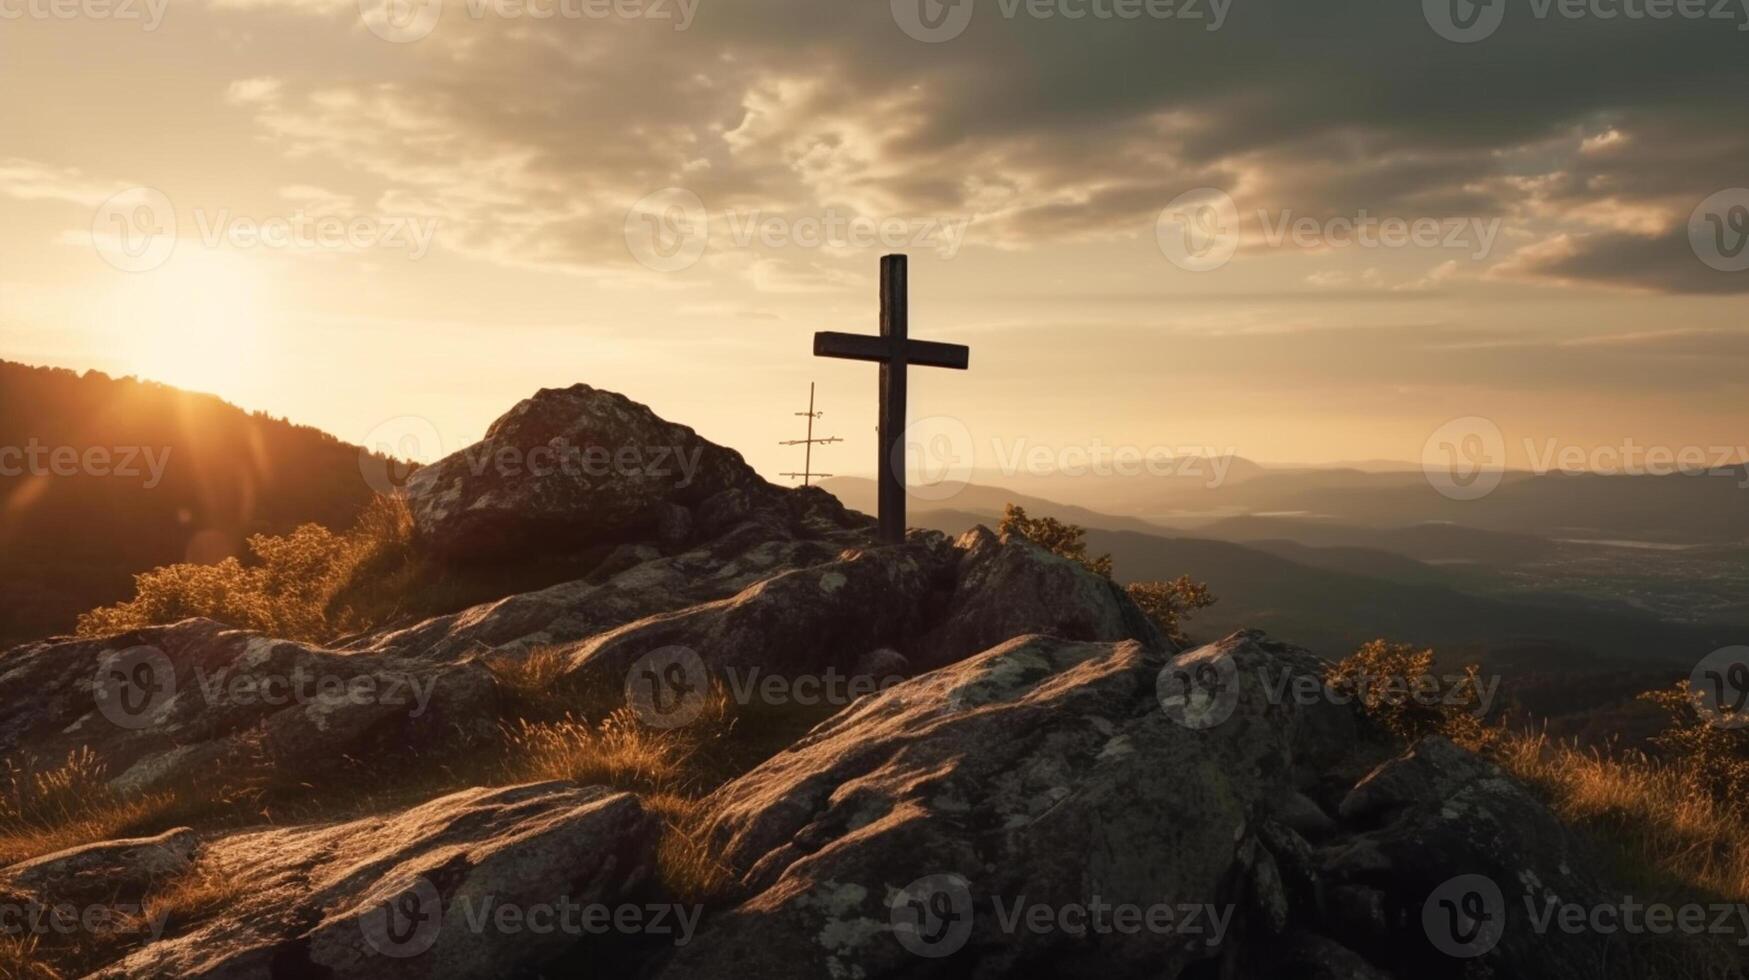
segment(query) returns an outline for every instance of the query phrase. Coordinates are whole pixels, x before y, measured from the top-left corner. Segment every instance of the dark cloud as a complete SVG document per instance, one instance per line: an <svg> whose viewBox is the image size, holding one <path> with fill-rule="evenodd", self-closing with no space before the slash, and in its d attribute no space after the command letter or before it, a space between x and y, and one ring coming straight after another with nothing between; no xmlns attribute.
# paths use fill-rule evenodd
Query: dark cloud
<svg viewBox="0 0 1749 980"><path fill-rule="evenodd" d="M423 79L339 109L294 89L260 112L283 136L355 161L392 182L452 198L456 222L483 249L584 265L624 261L618 226L631 200L669 184L694 189L712 209L852 207L917 219L976 214L972 241L1014 244L1149 230L1160 207L1182 190L1209 184L1233 191L1244 209L1289 209L1307 215L1503 216L1540 238L1571 230L1579 245L1563 257L1524 264L1521 273L1676 291L1731 292L1745 287L1671 248L1680 200L1693 202L1740 179L1749 143L1743 106L1749 103L1749 37L1732 22L1535 19L1528 2L1511 2L1498 33L1479 44L1452 44L1429 27L1420 3L1233 2L1218 32L1205 20L1117 20L1007 17L1001 0L978 0L965 34L940 44L920 43L899 30L886 0L788 0L735 4L703 2L689 31L660 22L453 20L408 53L424 65ZM1658 229L1609 227L1635 213ZM1585 145L1613 130L1614 143Z"/></svg>

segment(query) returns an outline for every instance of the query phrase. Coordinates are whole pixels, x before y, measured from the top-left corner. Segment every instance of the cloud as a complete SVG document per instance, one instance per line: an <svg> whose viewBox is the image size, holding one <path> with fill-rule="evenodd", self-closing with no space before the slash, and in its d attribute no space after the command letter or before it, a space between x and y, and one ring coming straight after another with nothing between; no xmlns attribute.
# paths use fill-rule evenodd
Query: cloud
<svg viewBox="0 0 1749 980"><path fill-rule="evenodd" d="M1428 28L1418 4L1338 6L1275 1L1235 6L1219 32L1185 20L1038 20L981 2L963 36L941 44L918 43L897 28L888 3L822 4L815 0L778 0L754 5L702 6L686 31L667 19L506 18L479 4L449 3L430 37L378 51L395 75L347 82L239 79L228 96L291 153L340 161L445 214L446 241L500 261L589 271L627 266L620 228L630 203L659 187L684 186L716 213L737 208L819 213L828 207L915 221L974 218L967 245L1006 248L1149 234L1160 207L1186 189L1215 185L1232 193L1243 211L1500 218L1521 241L1568 235L1570 254L1555 263L1520 261L1516 273L1569 284L1604 283L1674 291L1727 291L1705 267L1685 270L1648 235L1686 214L1677 206L1731 185L1749 142L1737 119L1749 72L1736 31L1719 22L1513 20L1482 45L1451 45ZM357 18L328 4L286 0L282 10L320 18L356 36Z"/></svg>

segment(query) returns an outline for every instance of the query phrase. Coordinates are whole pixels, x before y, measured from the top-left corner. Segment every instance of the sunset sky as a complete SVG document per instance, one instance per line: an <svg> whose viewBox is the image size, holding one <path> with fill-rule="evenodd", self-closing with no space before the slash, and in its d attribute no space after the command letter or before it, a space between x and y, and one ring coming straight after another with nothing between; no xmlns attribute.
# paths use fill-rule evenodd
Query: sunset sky
<svg viewBox="0 0 1749 980"><path fill-rule="evenodd" d="M479 438L492 419L537 388L583 382L620 391L741 451L770 478L801 460L776 442L798 437L809 381L818 381L823 433L845 437L816 463L840 474L872 470L875 368L809 356L814 330L875 331L877 256L911 254L912 336L971 345L970 372L915 371L911 414L958 418L985 464L993 443L1205 448L1266 461L1417 460L1433 431L1460 415L1491 418L1509 443L1749 445L1749 250L1749 89L1749 9L1723 19L1569 17L1514 0L1491 36L1460 43L1436 30L1438 2L1197 2L1164 17L1111 18L1112 0L1021 3L919 0L605 1L487 0L385 10L344 0L62 0L73 17L49 13L49 0L0 0L0 358L163 379L363 442L396 418L428 419L447 453ZM1383 219L1436 224L1438 243L1351 245L1345 228ZM1183 211L1200 187L1225 192L1232 210ZM1206 266L1208 241L1237 246L1230 262ZM294 232L288 241L255 242L254 225ZM923 41L938 21L959 33Z"/></svg>

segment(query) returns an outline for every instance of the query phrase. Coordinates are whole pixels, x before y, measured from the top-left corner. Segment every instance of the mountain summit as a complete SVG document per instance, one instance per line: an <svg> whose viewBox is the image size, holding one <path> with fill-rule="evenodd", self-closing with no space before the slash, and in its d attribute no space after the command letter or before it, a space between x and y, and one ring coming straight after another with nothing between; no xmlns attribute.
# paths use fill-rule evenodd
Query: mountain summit
<svg viewBox="0 0 1749 980"><path fill-rule="evenodd" d="M453 569L500 565L527 554L595 548L602 557L582 578L353 638L333 649L191 620L99 637L29 643L0 655L11 696L0 702L0 756L80 763L85 796L127 816L91 823L137 833L32 855L0 871L0 893L48 907L91 899L159 909L166 883L206 882L164 919L119 919L112 942L80 963L102 977L462 978L604 967L655 977L1200 976L1589 976L1610 951L1597 935L1536 935L1523 909L1605 899L1586 846L1501 771L1435 736L1402 755L1372 735L1354 706L1326 696L1318 658L1250 631L1181 654L1111 580L1013 534L912 531L902 545L876 546L871 522L817 488L779 489L760 479L733 453L619 395L581 385L538 393L499 419L482 442L419 471L406 489L417 545ZM1479 874L1507 889L1472 960L1452 959L1426 913L1450 880Z"/></svg>

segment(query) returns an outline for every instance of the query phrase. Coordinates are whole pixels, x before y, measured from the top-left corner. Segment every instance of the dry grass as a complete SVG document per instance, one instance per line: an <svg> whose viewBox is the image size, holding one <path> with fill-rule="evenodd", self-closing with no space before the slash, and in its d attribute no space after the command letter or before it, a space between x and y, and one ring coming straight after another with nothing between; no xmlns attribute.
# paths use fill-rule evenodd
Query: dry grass
<svg viewBox="0 0 1749 980"><path fill-rule="evenodd" d="M144 918L149 921L163 919L165 935L180 935L238 900L245 888L238 876L230 874L227 868L209 860L198 860L192 868L145 898Z"/></svg>
<svg viewBox="0 0 1749 980"><path fill-rule="evenodd" d="M734 880L734 873L712 854L705 833L708 815L700 800L671 794L651 794L644 797L645 806L664 820L666 829L658 850L658 863L661 879L678 902L712 904L726 894Z"/></svg>
<svg viewBox="0 0 1749 980"><path fill-rule="evenodd" d="M96 841L126 836L135 828L149 825L172 809L175 800L166 793L124 799L107 786L107 767L89 748L75 751L60 765L44 769L10 763L0 777L0 866Z"/></svg>
<svg viewBox="0 0 1749 980"><path fill-rule="evenodd" d="M1491 754L1509 771L1542 790L1558 815L1568 824L1588 829L1611 844L1623 862L1619 870L1628 885L1659 887L1676 883L1696 891L1737 902L1749 901L1749 824L1742 812L1697 790L1692 776L1682 765L1663 762L1634 751L1611 755L1527 733L1498 738Z"/></svg>
<svg viewBox="0 0 1749 980"><path fill-rule="evenodd" d="M24 936L0 936L0 980L63 980L70 975L63 973L52 964L42 949L39 937L28 935Z"/></svg>

